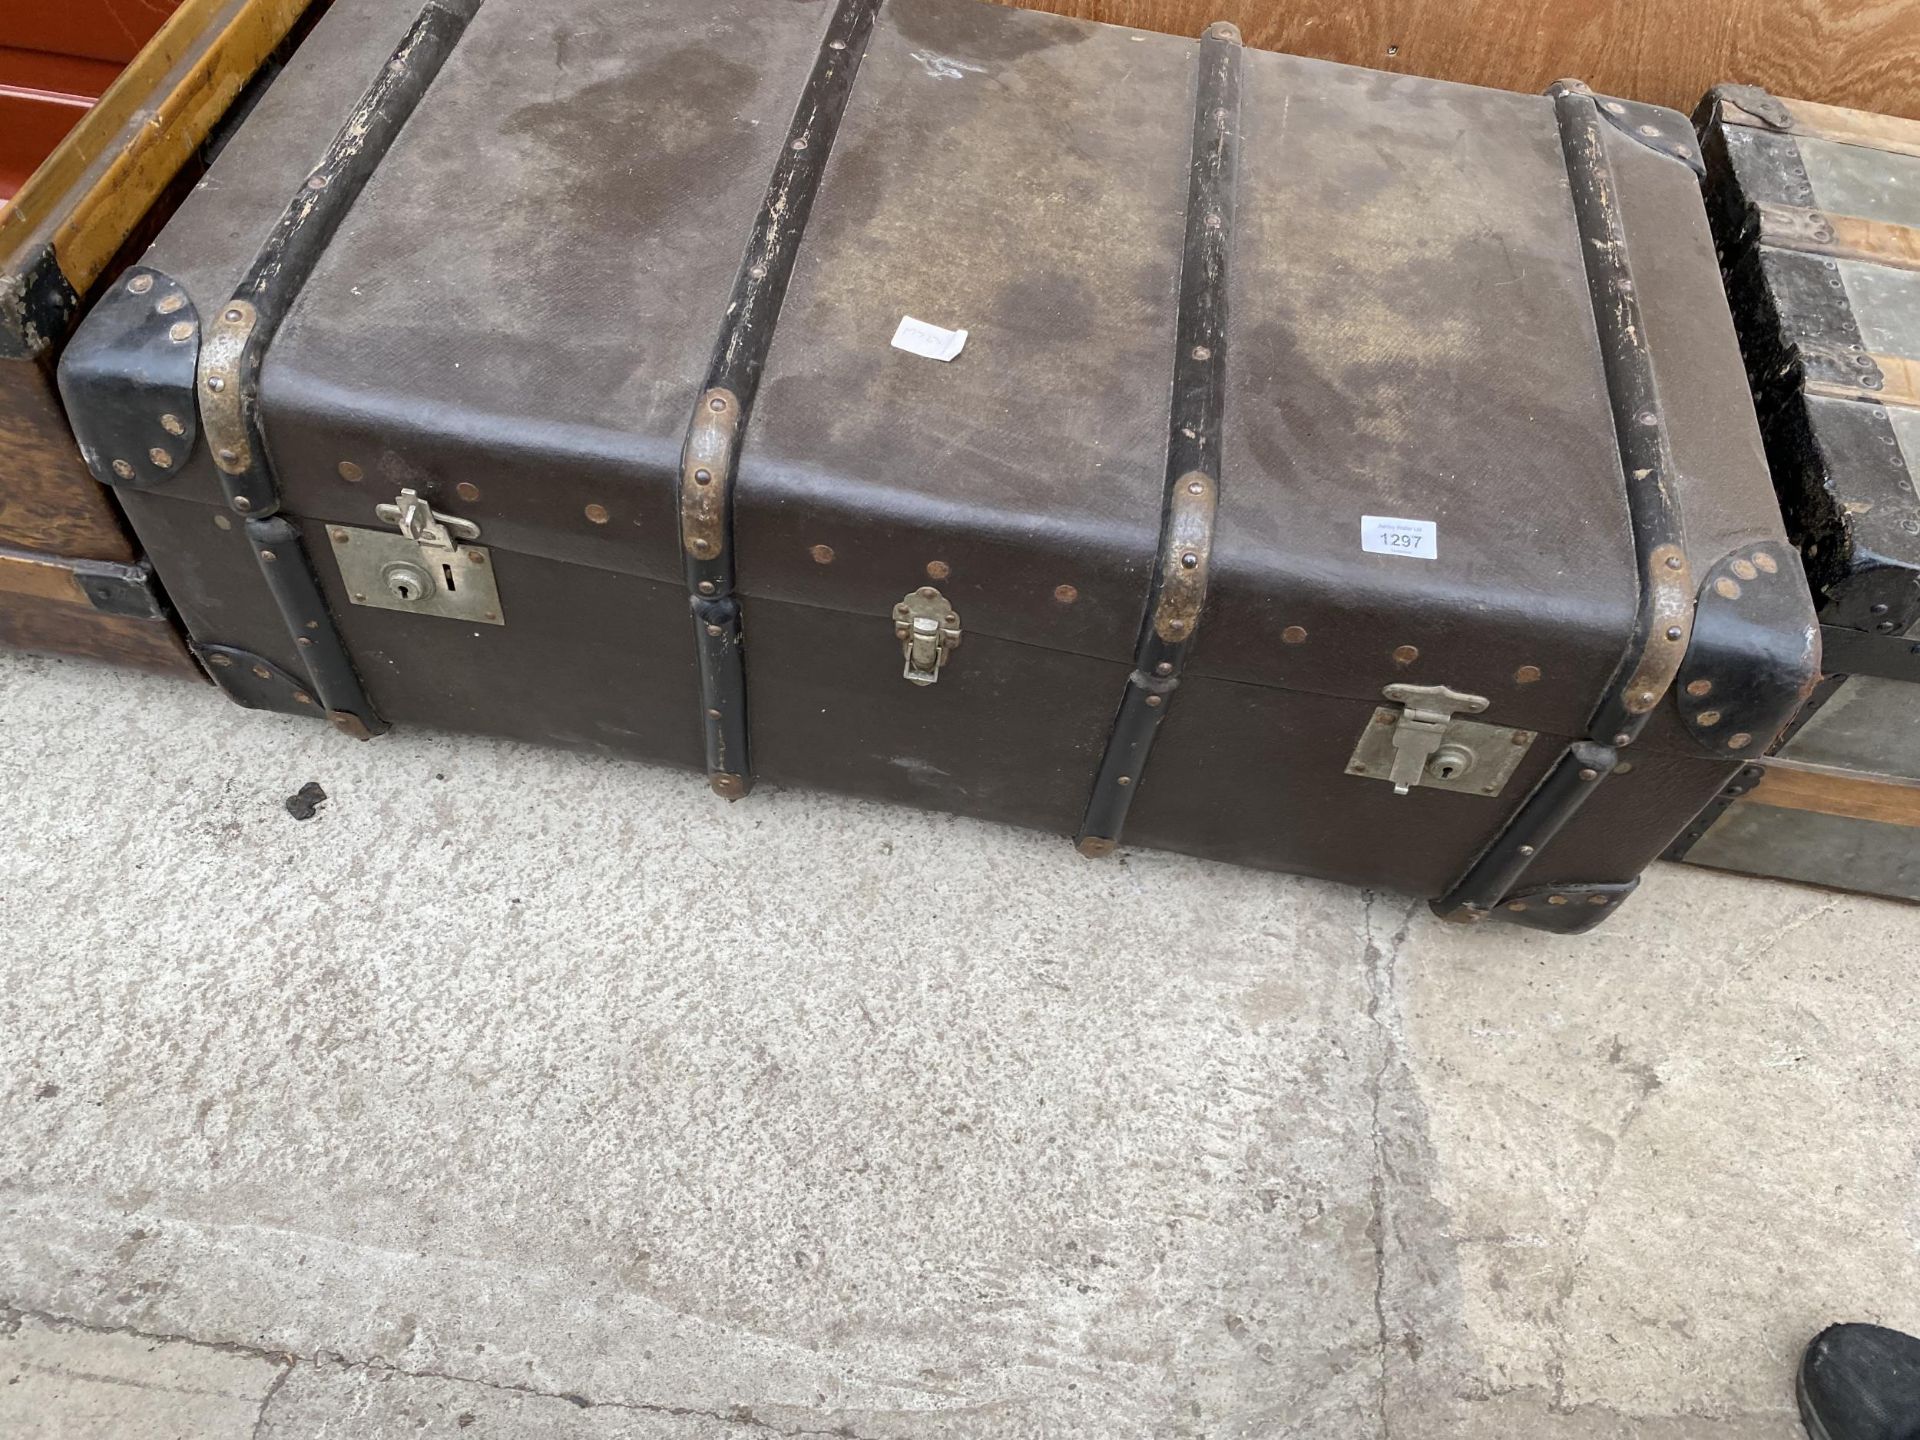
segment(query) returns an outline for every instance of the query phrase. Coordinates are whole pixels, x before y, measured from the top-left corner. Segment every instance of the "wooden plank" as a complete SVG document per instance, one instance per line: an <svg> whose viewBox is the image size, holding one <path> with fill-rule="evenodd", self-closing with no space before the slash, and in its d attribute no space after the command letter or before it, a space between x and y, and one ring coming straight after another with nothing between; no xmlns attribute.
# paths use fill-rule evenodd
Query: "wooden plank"
<svg viewBox="0 0 1920 1440"><path fill-rule="evenodd" d="M0 554L0 645L41 653L68 655L161 672L197 676L198 669L169 619L114 615L95 608L82 587L73 562L49 555Z"/></svg>
<svg viewBox="0 0 1920 1440"><path fill-rule="evenodd" d="M1856 259L1901 269L1920 270L1920 231L1907 226L1855 216L1774 204L1758 205L1759 239L1765 244L1836 257Z"/></svg>
<svg viewBox="0 0 1920 1440"><path fill-rule="evenodd" d="M1908 357L1873 353L1869 356L1881 372L1882 384L1877 389L1821 378L1808 377L1805 388L1808 394L1833 398L1872 401L1909 408L1920 408L1920 361Z"/></svg>
<svg viewBox="0 0 1920 1440"><path fill-rule="evenodd" d="M1793 118L1793 133L1839 143L1920 157L1920 120L1796 99L1783 100Z"/></svg>
<svg viewBox="0 0 1920 1440"><path fill-rule="evenodd" d="M33 360L0 361L0 545L96 560L131 561L135 555L114 501L83 465L48 369Z"/></svg>
<svg viewBox="0 0 1920 1440"><path fill-rule="evenodd" d="M159 196L305 8L306 0L186 0L0 215L0 270L26 264L49 237L62 271L75 292L86 293Z"/></svg>
<svg viewBox="0 0 1920 1440"><path fill-rule="evenodd" d="M1920 66L1920 9L1909 0L1694 0L1683 7L1670 0L1220 0L1017 0L1028 7L1192 38L1214 19L1235 22L1248 44L1374 68L1536 93L1563 75L1582 78L1598 91L1690 110L1711 85L1727 82L1759 85L1779 95L1815 95L1832 105L1920 117L1920 89L1911 78Z"/></svg>
<svg viewBox="0 0 1920 1440"><path fill-rule="evenodd" d="M1920 828L1920 781L1862 774L1855 772L1772 760L1767 762L1762 777L1735 805L1761 805Z"/></svg>

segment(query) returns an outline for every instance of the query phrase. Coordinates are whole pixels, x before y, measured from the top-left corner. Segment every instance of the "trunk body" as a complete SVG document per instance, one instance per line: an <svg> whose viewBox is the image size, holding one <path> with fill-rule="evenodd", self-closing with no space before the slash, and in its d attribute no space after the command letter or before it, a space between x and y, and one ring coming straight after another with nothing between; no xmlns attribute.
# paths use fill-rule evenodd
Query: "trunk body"
<svg viewBox="0 0 1920 1440"><path fill-rule="evenodd" d="M637 2L616 26L589 0L340 1L148 256L143 271L196 315L198 364L168 352L145 304L99 317L62 380L96 474L139 438L138 395L196 394L210 440L121 490L199 645L221 648L249 703L330 715L354 734L412 723L566 743L699 768L730 798L759 781L823 786L1077 835L1090 855L1129 841L1433 896L1444 911L1579 929L1609 913L1646 863L1782 724L1811 673L1811 612L1769 488L1682 117L1565 88L1525 97L1242 50L1229 26L1191 43L961 0ZM419 24L449 27L405 114L377 96L379 156L352 195L288 203L336 173L338 131L375 76L410 67ZM1695 592L1736 556L1767 561L1750 625L1694 627ZM1688 666L1740 681L1745 709L1712 735L1670 693ZM968 336L949 363L889 343L906 316ZM228 414L205 384L231 372L246 403Z"/></svg>
<svg viewBox="0 0 1920 1440"><path fill-rule="evenodd" d="M1671 853L1695 863L1920 901L1920 438L1920 123L1775 97L1748 87L1724 87L1707 96L1697 116L1709 168L1709 204L1783 512L1810 578L1824 639L1823 677L1807 705L1766 762L1743 773L1680 839Z"/></svg>

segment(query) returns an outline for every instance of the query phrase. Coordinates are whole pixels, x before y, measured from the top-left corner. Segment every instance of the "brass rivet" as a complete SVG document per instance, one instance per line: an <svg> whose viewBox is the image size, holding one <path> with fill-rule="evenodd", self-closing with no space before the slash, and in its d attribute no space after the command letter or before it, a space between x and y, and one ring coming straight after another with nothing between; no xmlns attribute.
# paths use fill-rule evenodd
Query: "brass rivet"
<svg viewBox="0 0 1920 1440"><path fill-rule="evenodd" d="M1191 352L1192 358L1198 361L1204 361L1211 358L1211 350L1205 346L1194 346Z"/></svg>
<svg viewBox="0 0 1920 1440"><path fill-rule="evenodd" d="M350 542L350 534L346 529L338 527L332 527L329 532L331 540L339 544L345 544Z"/></svg>
<svg viewBox="0 0 1920 1440"><path fill-rule="evenodd" d="M466 552L469 562L474 565L482 565L486 564L486 557L483 552L476 550Z"/></svg>
<svg viewBox="0 0 1920 1440"><path fill-rule="evenodd" d="M1373 722L1376 726L1390 726L1395 724L1397 719L1397 712L1384 711L1376 713Z"/></svg>
<svg viewBox="0 0 1920 1440"><path fill-rule="evenodd" d="M489 621L495 621L499 618L496 611L488 610L483 613L483 618Z"/></svg>
<svg viewBox="0 0 1920 1440"><path fill-rule="evenodd" d="M722 718L722 712L718 709L711 708L706 711L708 717L714 719L718 719Z"/></svg>
<svg viewBox="0 0 1920 1440"><path fill-rule="evenodd" d="M302 635L296 637L296 645L302 647L310 647L315 643L312 637Z"/></svg>
<svg viewBox="0 0 1920 1440"><path fill-rule="evenodd" d="M1521 845L1518 849L1518 853L1524 857L1529 857L1535 854L1535 847L1531 845Z"/></svg>
<svg viewBox="0 0 1920 1440"><path fill-rule="evenodd" d="M1189 482L1188 490L1190 494L1199 495L1204 493L1205 489L1205 485L1203 481L1197 480Z"/></svg>
<svg viewBox="0 0 1920 1440"><path fill-rule="evenodd" d="M919 589L919 593L921 597L929 599L936 598L937 592L932 586L924 586Z"/></svg>
<svg viewBox="0 0 1920 1440"><path fill-rule="evenodd" d="M205 387L210 393L221 393L225 387L224 378L217 376L209 376L205 382Z"/></svg>
<svg viewBox="0 0 1920 1440"><path fill-rule="evenodd" d="M1398 664L1404 666L1409 665L1419 658L1419 650L1413 645L1403 645L1398 647L1393 651L1392 658Z"/></svg>
<svg viewBox="0 0 1920 1440"><path fill-rule="evenodd" d="M214 654L209 657L210 663L216 667L227 668L233 664L231 657L224 654Z"/></svg>
<svg viewBox="0 0 1920 1440"><path fill-rule="evenodd" d="M1738 599L1742 592L1739 583L1730 577L1723 577L1716 581L1714 586L1715 592L1723 598L1730 600Z"/></svg>
<svg viewBox="0 0 1920 1440"><path fill-rule="evenodd" d="M356 592L352 597L353 601L357 603L365 603L366 597L364 594Z"/></svg>
<svg viewBox="0 0 1920 1440"><path fill-rule="evenodd" d="M456 494L462 501L471 502L479 500L480 496L479 488L473 482L463 481L456 485Z"/></svg>
<svg viewBox="0 0 1920 1440"><path fill-rule="evenodd" d="M1632 762L1622 761L1615 766L1613 773L1616 776L1623 776L1629 774L1634 770L1634 766Z"/></svg>
<svg viewBox="0 0 1920 1440"><path fill-rule="evenodd" d="M237 462L237 454L231 447L222 447L217 452L217 459L224 464L232 464Z"/></svg>
<svg viewBox="0 0 1920 1440"><path fill-rule="evenodd" d="M364 473L359 465L349 460L343 460L337 464L337 471L341 478L349 482L357 482L363 479Z"/></svg>
<svg viewBox="0 0 1920 1440"><path fill-rule="evenodd" d="M309 694L303 691L296 691L293 696L294 702L305 705L313 703Z"/></svg>
<svg viewBox="0 0 1920 1440"><path fill-rule="evenodd" d="M1116 783L1122 787L1130 786L1132 782L1132 777L1123 775L1118 778Z"/></svg>
<svg viewBox="0 0 1920 1440"><path fill-rule="evenodd" d="M1645 706L1650 706L1655 703L1657 697L1655 693L1651 691L1643 691L1638 695L1637 700L1640 705Z"/></svg>
<svg viewBox="0 0 1920 1440"><path fill-rule="evenodd" d="M1684 632L1680 626L1669 626L1665 633L1667 640L1674 642L1679 641L1682 637Z"/></svg>
<svg viewBox="0 0 1920 1440"><path fill-rule="evenodd" d="M190 322L181 321L173 324L169 329L168 333L171 340L177 343L186 341L192 337L194 328Z"/></svg>
<svg viewBox="0 0 1920 1440"><path fill-rule="evenodd" d="M264 562L271 563L277 560L277 554L273 551L268 549L264 549L259 552L261 558Z"/></svg>
<svg viewBox="0 0 1920 1440"><path fill-rule="evenodd" d="M715 583L711 581L700 581L696 587L699 593L705 596L712 596L716 591Z"/></svg>
<svg viewBox="0 0 1920 1440"><path fill-rule="evenodd" d="M1548 905L1563 906L1568 903L1567 896L1558 894L1548 896Z"/></svg>
<svg viewBox="0 0 1920 1440"><path fill-rule="evenodd" d="M587 519L594 524L602 525L607 524L610 518L609 511L602 505L595 503L586 506L584 512Z"/></svg>
<svg viewBox="0 0 1920 1440"><path fill-rule="evenodd" d="M266 680L271 678L271 673L264 665L256 665L252 667L252 673L262 680Z"/></svg>
<svg viewBox="0 0 1920 1440"><path fill-rule="evenodd" d="M813 545L810 550L811 556L816 563L823 565L832 563L835 557L835 553L832 547L823 543Z"/></svg>
<svg viewBox="0 0 1920 1440"><path fill-rule="evenodd" d="M1064 583L1055 587L1053 594L1056 601L1062 604L1071 605L1077 601L1079 592L1075 586Z"/></svg>
<svg viewBox="0 0 1920 1440"><path fill-rule="evenodd" d="M1516 684L1526 685L1535 683L1539 681L1542 673L1538 666L1530 665L1523 665L1514 673L1514 680Z"/></svg>
<svg viewBox="0 0 1920 1440"><path fill-rule="evenodd" d="M1710 709L1700 712L1696 717L1696 723L1705 727L1711 727L1718 724L1722 718L1722 714L1719 710Z"/></svg>
<svg viewBox="0 0 1920 1440"><path fill-rule="evenodd" d="M1187 622L1181 619L1171 619L1166 622L1168 631L1174 634L1184 633L1187 627Z"/></svg>
<svg viewBox="0 0 1920 1440"><path fill-rule="evenodd" d="M243 313L237 308L229 308L224 314L223 319L230 323L239 323L243 318Z"/></svg>
<svg viewBox="0 0 1920 1440"><path fill-rule="evenodd" d="M313 190L320 190L325 188L328 182L324 175L315 175L309 177L306 183L307 188Z"/></svg>
<svg viewBox="0 0 1920 1440"><path fill-rule="evenodd" d="M243 513L251 510L251 500L245 496L235 496L231 503L235 510Z"/></svg>
<svg viewBox="0 0 1920 1440"><path fill-rule="evenodd" d="M114 474L122 478L131 478L134 472L131 464L123 459L115 459L111 464L111 468Z"/></svg>
<svg viewBox="0 0 1920 1440"><path fill-rule="evenodd" d="M133 277L128 283L127 289L130 293L139 294L145 294L151 289L153 282L152 275L143 274Z"/></svg>
<svg viewBox="0 0 1920 1440"><path fill-rule="evenodd" d="M945 561L934 560L927 563L925 568L928 576L935 580L944 580L950 576L950 567Z"/></svg>
<svg viewBox="0 0 1920 1440"><path fill-rule="evenodd" d="M1282 633L1283 643L1295 645L1303 643L1308 639L1308 633L1304 627L1297 625L1289 625Z"/></svg>
<svg viewBox="0 0 1920 1440"><path fill-rule="evenodd" d="M699 468L694 473L694 478L698 484L703 485L711 484L713 477L711 470L706 468Z"/></svg>
<svg viewBox="0 0 1920 1440"><path fill-rule="evenodd" d="M1665 562L1666 568L1673 570L1677 570L1683 567L1683 560L1678 556L1669 556Z"/></svg>
<svg viewBox="0 0 1920 1440"><path fill-rule="evenodd" d="M1579 780L1590 782L1598 779L1598 772L1591 768L1583 768L1579 773Z"/></svg>
<svg viewBox="0 0 1920 1440"><path fill-rule="evenodd" d="M1163 703L1163 697L1156 695L1148 695L1145 700L1145 704L1151 708L1159 708Z"/></svg>
<svg viewBox="0 0 1920 1440"><path fill-rule="evenodd" d="M711 637L721 637L725 633L722 626L714 624L709 624L706 628L706 633Z"/></svg>
<svg viewBox="0 0 1920 1440"><path fill-rule="evenodd" d="M1753 564L1742 557L1733 561L1729 567L1734 575L1741 580L1748 581L1756 579L1758 572Z"/></svg>
<svg viewBox="0 0 1920 1440"><path fill-rule="evenodd" d="M184 425L177 415L166 413L160 417L161 427L168 433L177 437L184 434Z"/></svg>
<svg viewBox="0 0 1920 1440"><path fill-rule="evenodd" d="M215 526L220 529L225 530L230 530L231 526L231 522L228 516L223 513L216 513L212 518Z"/></svg>
<svg viewBox="0 0 1920 1440"><path fill-rule="evenodd" d="M1709 679L1702 678L1690 682L1686 687L1686 693L1691 696L1698 697L1703 697L1710 693L1713 687L1713 682Z"/></svg>
<svg viewBox="0 0 1920 1440"><path fill-rule="evenodd" d="M1155 668L1155 673L1162 676L1170 675L1173 670L1173 665L1169 662L1164 661L1158 663Z"/></svg>
<svg viewBox="0 0 1920 1440"><path fill-rule="evenodd" d="M172 457L169 451L161 447L153 447L148 452L150 461L157 467L163 469L170 468L172 461Z"/></svg>
<svg viewBox="0 0 1920 1440"><path fill-rule="evenodd" d="M714 411L725 411L727 402L724 397L716 396L709 400L709 408Z"/></svg>
<svg viewBox="0 0 1920 1440"><path fill-rule="evenodd" d="M1612 742L1616 747L1624 747L1631 743L1632 737L1630 733L1622 731L1618 733L1613 737Z"/></svg>
<svg viewBox="0 0 1920 1440"><path fill-rule="evenodd" d="M1587 904L1591 906L1605 906L1608 902L1608 897L1604 895L1592 895L1587 899Z"/></svg>
<svg viewBox="0 0 1920 1440"><path fill-rule="evenodd" d="M1513 901L1508 903L1506 908L1513 912L1525 911L1528 907L1525 901Z"/></svg>
<svg viewBox="0 0 1920 1440"><path fill-rule="evenodd" d="M1752 562L1759 570L1769 574L1778 573L1778 564L1770 553L1763 551L1756 551L1752 556Z"/></svg>
<svg viewBox="0 0 1920 1440"><path fill-rule="evenodd" d="M1200 562L1197 553L1189 551L1182 554L1180 558L1181 565L1185 568L1190 569L1197 568Z"/></svg>
<svg viewBox="0 0 1920 1440"><path fill-rule="evenodd" d="M1742 749L1750 745L1753 737L1749 732L1737 732L1728 738L1727 745L1729 749Z"/></svg>
<svg viewBox="0 0 1920 1440"><path fill-rule="evenodd" d="M1523 731L1515 731L1510 737L1510 743L1515 746L1526 746L1533 738L1531 732Z"/></svg>
<svg viewBox="0 0 1920 1440"><path fill-rule="evenodd" d="M184 297L176 293L167 295L156 305L156 312L163 315L173 314L183 308L185 303Z"/></svg>

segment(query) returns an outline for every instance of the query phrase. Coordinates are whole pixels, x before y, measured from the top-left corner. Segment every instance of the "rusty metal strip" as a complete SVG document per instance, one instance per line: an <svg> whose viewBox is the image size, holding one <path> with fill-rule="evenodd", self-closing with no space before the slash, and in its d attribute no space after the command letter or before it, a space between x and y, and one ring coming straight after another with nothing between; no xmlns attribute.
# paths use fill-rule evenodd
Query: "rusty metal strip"
<svg viewBox="0 0 1920 1440"><path fill-rule="evenodd" d="M1615 173L1606 148L1605 123L1594 95L1578 81L1551 86L1609 392L1641 583L1635 628L1620 666L1591 718L1586 739L1573 745L1487 848L1433 907L1442 916L1476 919L1495 913L1529 924L1527 913L1497 912L1539 853L1611 771L1673 683L1688 649L1696 600L1674 488L1672 452L1633 279Z"/></svg>
<svg viewBox="0 0 1920 1440"><path fill-rule="evenodd" d="M1228 277L1240 141L1242 42L1235 26L1219 21L1202 36L1176 331L1172 405L1160 539L1133 672L1129 677L1076 840L1083 855L1108 855L1119 844L1130 804L1160 722L1175 691L1203 616L1220 482L1220 451L1225 397Z"/></svg>
<svg viewBox="0 0 1920 1440"><path fill-rule="evenodd" d="M701 395L688 424L679 473L680 534L701 680L702 719L709 784L722 797L738 800L753 784L747 725L744 644L732 549L732 497L736 464L793 265L881 0L838 0L796 109L743 255Z"/></svg>
<svg viewBox="0 0 1920 1440"><path fill-rule="evenodd" d="M1790 117L1788 125L1769 124L1763 115L1758 122L1768 128L1835 143L1920 157L1920 121L1797 99L1770 97ZM1753 124L1743 112L1746 106L1723 106L1723 117L1734 123Z"/></svg>

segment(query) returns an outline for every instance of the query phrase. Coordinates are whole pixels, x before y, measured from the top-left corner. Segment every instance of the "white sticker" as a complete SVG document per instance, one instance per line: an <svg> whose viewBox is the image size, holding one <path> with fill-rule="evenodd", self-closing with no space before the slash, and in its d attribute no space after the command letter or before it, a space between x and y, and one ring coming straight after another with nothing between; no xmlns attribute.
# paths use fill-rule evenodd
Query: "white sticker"
<svg viewBox="0 0 1920 1440"><path fill-rule="evenodd" d="M1437 559L1437 521L1363 515L1361 522L1361 540L1363 550L1370 553L1429 559Z"/></svg>
<svg viewBox="0 0 1920 1440"><path fill-rule="evenodd" d="M968 337L968 330L948 330L905 315L899 323L891 342L894 347L913 354L944 362L950 362L959 355Z"/></svg>

